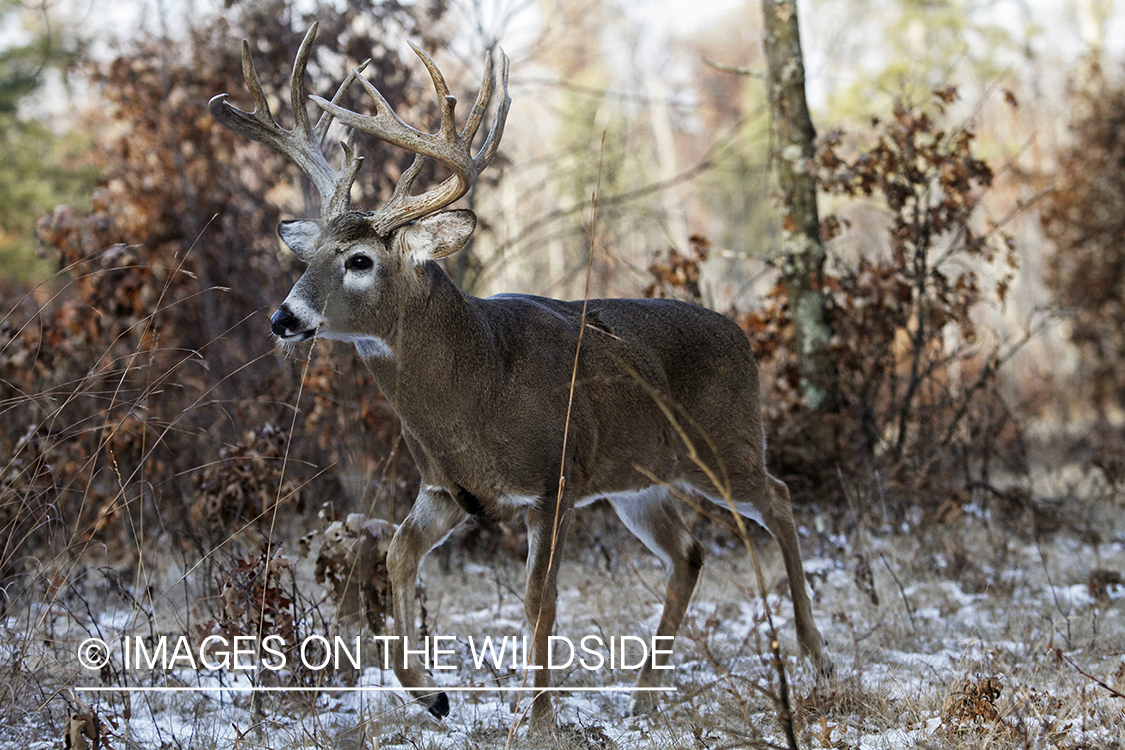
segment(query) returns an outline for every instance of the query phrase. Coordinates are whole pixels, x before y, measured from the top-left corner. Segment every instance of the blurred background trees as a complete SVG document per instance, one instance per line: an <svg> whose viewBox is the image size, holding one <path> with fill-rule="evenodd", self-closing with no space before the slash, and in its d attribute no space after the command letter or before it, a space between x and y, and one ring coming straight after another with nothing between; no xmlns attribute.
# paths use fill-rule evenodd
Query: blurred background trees
<svg viewBox="0 0 1125 750"><path fill-rule="evenodd" d="M1055 249L1048 264L1047 282L1070 314L1067 334L1081 354L1078 371L1082 392L1089 397L1101 421L1125 405L1125 294L1125 87L1119 77L1107 74L1096 61L1072 87L1073 117L1069 124L1072 141L1058 154L1057 189L1048 199L1042 213L1043 229Z"/></svg>
<svg viewBox="0 0 1125 750"><path fill-rule="evenodd" d="M21 104L42 87L51 73L64 74L84 54L81 45L58 30L36 24L33 13L16 0L1 0L0 5L0 26L9 42L0 49L0 139L4 144L5 157L0 163L0 266L3 280L25 281L49 275L54 270L49 263L37 262L34 229L37 216L57 203L86 200L98 172L87 156L91 140L80 131L59 127L48 119L21 112Z"/></svg>
<svg viewBox="0 0 1125 750"><path fill-rule="evenodd" d="M245 106L238 42L246 37L281 122L288 122L286 83L297 45L312 19L322 24L310 70L310 91L331 91L350 68L370 56L369 76L409 122L434 123L433 93L405 38L434 52L463 104L474 95L485 52L500 42L512 57L512 116L497 160L469 200L482 222L471 247L447 261L454 278L478 295L508 290L577 297L592 252L595 295L666 294L693 299L739 318L761 354L773 462L802 500L833 507L858 483L874 485L886 502L904 508L938 499L964 503L1004 482L1028 482L1028 429L1061 441L1095 419L1111 434L1121 429L1122 371L1122 51L1107 43L1120 15L1109 3L947 2L810 0L800 4L809 104L820 137L816 158L801 167L821 190L825 306L840 407L829 417L800 400L789 290L782 283L785 224L768 167L781 142L770 126L759 4L720 4L687 16L673 3L453 3L228 1L215 10L167 2L99 26L78 6L27 7L7 0L0 7L0 123L7 157L0 164L0 525L0 576L44 570L96 541L135 563L147 537L169 539L189 558L280 507L283 518L304 520L330 500L329 515L356 508L398 520L415 490L394 419L349 347L322 342L295 362L278 355L268 334L268 318L300 270L275 239L276 222L315 211L297 171L265 148L232 135L211 120L205 103L218 92ZM366 161L354 203L369 208L385 197L409 158L377 143L360 143ZM598 184L598 226L589 245L590 200ZM1048 313L1064 322L1043 330Z"/></svg>

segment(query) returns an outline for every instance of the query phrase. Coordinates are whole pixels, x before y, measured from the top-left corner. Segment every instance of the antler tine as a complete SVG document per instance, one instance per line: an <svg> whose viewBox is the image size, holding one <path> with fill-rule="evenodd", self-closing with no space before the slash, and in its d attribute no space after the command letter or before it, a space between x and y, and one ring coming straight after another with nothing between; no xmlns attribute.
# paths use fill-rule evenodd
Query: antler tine
<svg viewBox="0 0 1125 750"><path fill-rule="evenodd" d="M243 76L255 105L254 115L261 112L262 116L256 119L263 122L267 120L272 123L273 117L254 65L248 40L243 38L241 46L241 59Z"/></svg>
<svg viewBox="0 0 1125 750"><path fill-rule="evenodd" d="M350 204L350 188L356 177L362 161L347 143L343 144L345 159L340 170L332 169L322 152L322 141L332 119L327 113L321 116L315 128L311 127L306 107L304 79L312 43L318 30L318 23L313 23L299 47L290 80L290 93L295 123L292 130L281 128L272 115L253 62L249 42L244 40L242 46L242 63L244 79L255 105L253 112L245 112L229 105L227 94L220 94L209 101L209 110L216 120L233 131L269 146L289 159L308 176L320 194L322 219L327 221L346 212ZM338 101L346 88L360 75L358 69L348 76L333 98Z"/></svg>
<svg viewBox="0 0 1125 750"><path fill-rule="evenodd" d="M336 105L342 99L345 92L360 76L370 63L372 59L368 58L356 68L352 70L341 84L331 101ZM323 112L312 130L314 139L322 145L328 130L335 117L327 112ZM354 131L349 131L349 140L354 139Z"/></svg>
<svg viewBox="0 0 1125 750"><path fill-rule="evenodd" d="M319 27L319 22L314 21L302 41L296 56L290 79L290 91L291 105L295 122L293 131L302 133L311 132L310 123L306 106L306 99L304 83L305 74L312 44Z"/></svg>
<svg viewBox="0 0 1125 750"><path fill-rule="evenodd" d="M428 54L412 42L407 42L426 67L432 81L439 100L441 123L439 132L447 140L456 140L455 106L457 101L455 96L451 95L443 75Z"/></svg>
<svg viewBox="0 0 1125 750"><path fill-rule="evenodd" d="M485 60L485 72L482 80L482 84L461 135L468 143L472 142L481 123L488 103L491 98L493 83L493 62L491 54L486 53Z"/></svg>
<svg viewBox="0 0 1125 750"><path fill-rule="evenodd" d="M503 132L511 102L508 87L510 60L501 48L499 52L501 59L501 73L500 78L504 97L496 109L490 130L474 162L478 172L486 168L491 161L498 148ZM486 73L489 95L482 103L479 95L470 118L477 114L477 122L468 136L470 142L474 138L492 93L491 55L489 61L489 69Z"/></svg>
<svg viewBox="0 0 1125 750"><path fill-rule="evenodd" d="M399 205L410 196L411 189L425 162L425 157L418 153L415 157L410 166L400 176L393 191L391 196L386 205ZM395 227L389 226L385 231Z"/></svg>
<svg viewBox="0 0 1125 750"><path fill-rule="evenodd" d="M343 124L410 151L434 158L446 164L455 170L467 168L471 162L466 156L447 148L440 148L451 142L456 143L456 133L450 128L451 138L440 140L411 126L400 118L376 87L362 75L358 75L357 79L374 100L375 115L363 115L347 109L316 95L309 97ZM445 136L446 130L444 124L447 116L443 110L443 127L439 135ZM443 103L455 98L445 95ZM447 117L452 118L452 106ZM444 81L439 85L444 86Z"/></svg>
<svg viewBox="0 0 1125 750"><path fill-rule="evenodd" d="M311 97L321 108L347 126L417 154L412 166L405 171L387 203L371 215L369 220L378 233L385 235L395 228L450 204L468 192L482 169L488 164L496 150L510 103L507 88L508 60L502 51L504 102L498 107L492 128L478 157L474 159L471 154L471 145L492 94L491 58L487 67L485 78L464 131L459 135L456 130L455 113L456 98L450 95L443 75L429 56L415 45L410 44L430 74L441 107L441 125L438 133L430 134L420 131L404 122L393 110L380 91L361 74L357 77L374 102L375 115L361 115L315 95ZM420 195L411 195L410 190L421 169L423 157L430 157L448 166L454 174L434 188Z"/></svg>
<svg viewBox="0 0 1125 750"><path fill-rule="evenodd" d="M213 117L230 130L271 146L280 151L273 142L277 127L264 94L250 54L249 41L242 40L242 67L245 82L255 106L254 110L248 113L233 107L227 102L228 94L220 94L210 99L208 107Z"/></svg>

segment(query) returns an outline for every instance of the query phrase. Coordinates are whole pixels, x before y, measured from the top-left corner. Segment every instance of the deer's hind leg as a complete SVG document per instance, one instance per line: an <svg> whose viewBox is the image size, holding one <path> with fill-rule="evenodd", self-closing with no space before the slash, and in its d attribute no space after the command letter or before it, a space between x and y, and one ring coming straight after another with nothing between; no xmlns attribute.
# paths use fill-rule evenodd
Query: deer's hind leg
<svg viewBox="0 0 1125 750"><path fill-rule="evenodd" d="M733 483L732 496L735 509L741 515L761 523L779 543L785 567L794 608L794 617L798 640L802 653L812 661L820 677L831 677L834 667L826 652L824 640L814 621L788 488L782 481L761 470L748 477L743 477ZM728 510L730 506L722 499L708 496L711 501Z"/></svg>
<svg viewBox="0 0 1125 750"><path fill-rule="evenodd" d="M668 572L667 588L661 620L653 643L654 649L639 675L629 709L631 715L645 713L655 708L658 692L652 689L660 686L664 670L668 667L675 635L680 627L696 585L703 562L703 547L692 537L669 491L662 487L654 486L640 492L613 496L608 499L627 528L662 560Z"/></svg>

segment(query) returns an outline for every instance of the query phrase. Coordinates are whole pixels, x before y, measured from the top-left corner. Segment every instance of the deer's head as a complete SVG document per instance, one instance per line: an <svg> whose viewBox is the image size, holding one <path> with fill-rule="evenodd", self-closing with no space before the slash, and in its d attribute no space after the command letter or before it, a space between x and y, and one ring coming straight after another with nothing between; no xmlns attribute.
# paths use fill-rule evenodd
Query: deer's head
<svg viewBox="0 0 1125 750"><path fill-rule="evenodd" d="M208 106L213 116L227 128L268 145L287 157L307 175L321 196L321 219L285 221L277 229L283 241L308 267L270 321L273 332L284 343L295 343L315 336L354 341L364 357L384 354L386 344L372 337L373 324L385 309L394 306L402 285L411 281L411 269L428 260L444 257L464 247L475 227L476 217L468 210L442 210L467 193L497 151L509 106L507 57L501 53L503 100L498 104L490 130L475 158L471 153L472 143L484 118L493 90L492 59L489 55L480 91L461 133L457 132L454 111L456 102L434 62L418 46L410 45L429 71L441 108L441 127L436 134L423 133L402 121L377 89L363 75L364 64L350 73L331 100L309 96L324 111L314 126L307 115L304 76L317 26L314 22L299 48L289 86L295 125L288 131L274 121L250 55L249 42L242 42L243 73L256 108L248 113L229 105L226 93L213 98ZM330 166L324 154L323 143L333 119L354 131L364 132L416 154L413 164L402 174L388 202L373 212L351 210L349 194L363 160L348 142L343 142L344 160L339 170ZM453 175L435 187L416 196L410 192L427 156L447 166ZM345 90L357 80L372 97L374 115L359 114L338 105Z"/></svg>

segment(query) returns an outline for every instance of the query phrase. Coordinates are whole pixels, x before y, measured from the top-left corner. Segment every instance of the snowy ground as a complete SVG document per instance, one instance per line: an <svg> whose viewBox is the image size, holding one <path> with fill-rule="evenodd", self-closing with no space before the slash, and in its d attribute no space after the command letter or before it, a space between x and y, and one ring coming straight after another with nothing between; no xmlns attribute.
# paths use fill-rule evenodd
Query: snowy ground
<svg viewBox="0 0 1125 750"><path fill-rule="evenodd" d="M985 509L889 529L850 531L847 536L808 532L803 542L816 615L837 666L836 680L820 687L796 658L791 612L776 547L765 535L758 539L773 615L779 627L801 747L901 748L918 747L1125 747L1125 589L1113 575L1125 573L1125 509L1108 499L1099 505L1063 503L1063 528L1034 540L1027 517L996 519ZM73 693L73 687L104 685L101 673L77 666L77 645L92 634L195 634L215 604L193 600L192 570L185 585L157 584L150 616L141 616L111 577L96 571L44 603L8 620L0 637L0 666L8 675L0 746L27 748L58 747L67 728L68 698L76 695L98 714L109 746L155 748L271 747L484 748L541 746L575 748L707 748L785 745L776 704L777 676L769 658L763 606L748 557L730 538L713 539L699 589L680 637L659 712L626 720L631 671L615 668L557 670L556 685L594 690L564 694L558 701L561 731L548 740L530 739L519 721L529 699L521 693L451 692L452 714L441 723L394 691L260 694L209 692ZM584 636L648 638L655 628L663 593L660 563L597 510L573 536L560 582L559 634L578 644ZM437 680L448 687L493 684L494 671L472 665L479 639L523 634L522 566L505 552L486 559L457 551L431 554L423 574L429 634L451 636ZM393 674L380 668L377 650L364 648L362 671L337 673L327 687L394 687ZM244 684L226 674L177 668L156 684L200 687ZM310 560L295 565L303 592L312 591ZM320 624L323 635L355 635L345 627Z"/></svg>

